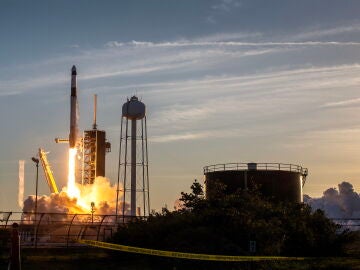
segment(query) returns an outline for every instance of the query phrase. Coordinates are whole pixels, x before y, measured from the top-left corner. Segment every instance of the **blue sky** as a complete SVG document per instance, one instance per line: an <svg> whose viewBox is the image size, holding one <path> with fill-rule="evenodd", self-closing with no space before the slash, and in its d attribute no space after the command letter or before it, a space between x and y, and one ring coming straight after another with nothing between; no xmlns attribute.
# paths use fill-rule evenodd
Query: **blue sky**
<svg viewBox="0 0 360 270"><path fill-rule="evenodd" d="M121 107L126 98L136 93L147 104L150 163L150 183L152 208L158 209L165 204L171 207L181 191L187 190L195 178L202 180L202 167L210 164L228 162L278 162L299 164L309 168L310 174L304 192L313 196L321 195L322 191L344 180L351 182L358 191L360 186L360 123L358 119L360 100L360 21L359 17L360 1L252 1L235 0L192 1L11 1L1 0L0 5L0 119L2 127L0 145L0 205L2 210L19 210L17 205L18 159L26 159L25 194L34 194L35 169L30 160L40 146L50 151L49 158L59 185L65 184L67 148L54 143L54 137L67 137L69 122L70 67L74 64L78 67L78 77L81 129L91 128L92 96L98 94L98 127L105 129L114 149L107 157L107 176L115 183L120 126ZM48 193L41 171L40 193Z"/></svg>

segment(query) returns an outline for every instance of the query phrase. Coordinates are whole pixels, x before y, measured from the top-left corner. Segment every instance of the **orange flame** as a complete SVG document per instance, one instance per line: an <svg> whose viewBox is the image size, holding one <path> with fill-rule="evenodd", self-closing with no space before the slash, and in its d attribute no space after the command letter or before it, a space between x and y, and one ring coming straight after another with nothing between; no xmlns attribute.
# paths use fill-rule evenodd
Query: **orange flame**
<svg viewBox="0 0 360 270"><path fill-rule="evenodd" d="M69 157L68 172L68 176L67 193L70 198L74 198L79 199L80 197L80 191L76 185L75 176L75 165L76 159L75 161L77 150L76 148L70 148L69 151Z"/></svg>
<svg viewBox="0 0 360 270"><path fill-rule="evenodd" d="M77 148L69 148L68 180L67 187L64 187L63 190L72 199L76 199L76 204L81 212L85 213L89 213L92 209L92 203L94 203L96 209L105 203L107 203L110 207L114 206L116 194L116 188L110 184L109 180L103 177L97 177L94 183L90 185L82 185L77 183L75 175L76 168L76 164Z"/></svg>

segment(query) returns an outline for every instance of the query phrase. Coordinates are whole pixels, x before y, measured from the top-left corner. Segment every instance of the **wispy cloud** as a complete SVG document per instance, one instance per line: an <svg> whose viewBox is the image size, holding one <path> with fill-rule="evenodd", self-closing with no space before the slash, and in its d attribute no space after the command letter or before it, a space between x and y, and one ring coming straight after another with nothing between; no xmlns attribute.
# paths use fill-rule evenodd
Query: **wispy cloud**
<svg viewBox="0 0 360 270"><path fill-rule="evenodd" d="M360 98L355 98L353 99L345 100L334 102L325 103L322 107L327 108L334 108L343 107L356 106L360 105Z"/></svg>
<svg viewBox="0 0 360 270"><path fill-rule="evenodd" d="M225 138L230 136L227 131L231 130L231 136L241 136L245 134L251 137L263 134L271 135L282 131L283 119L294 117L302 120L308 124L298 125L291 121L287 124L287 132L293 132L297 133L301 130L307 130L318 129L318 117L329 117L326 112L322 113L318 108L322 108L325 92L336 93L358 87L359 83L355 76L360 70L360 65L351 65L324 67L313 67L264 73L255 75L211 78L205 78L201 80L181 81L177 82L143 85L142 87L147 88L145 97L148 101L153 102L151 96L157 96L157 102L166 99L165 104L173 104L168 107L160 107L152 114L151 128L154 132L155 142L166 142L180 140L187 140L203 138ZM244 128L234 130L233 125L236 123ZM317 115L314 119L305 117L310 113ZM178 101L189 105L176 105L171 102ZM174 132L169 134L169 129ZM259 126L255 128L254 123ZM335 124L329 122L328 125Z"/></svg>
<svg viewBox="0 0 360 270"><path fill-rule="evenodd" d="M51 74L43 74L29 78L30 77L15 80L5 81L1 81L0 90L0 96L8 96L21 94L27 92L38 89L40 91L45 87L52 85L52 86L63 83L68 79L63 74L57 73Z"/></svg>
<svg viewBox="0 0 360 270"><path fill-rule="evenodd" d="M45 62L21 67L21 73L25 75L18 76L18 72L14 72L14 79L1 80L0 89L2 95L13 95L34 90L41 91L41 88L45 88L64 83L67 79L65 69L62 73L58 73L59 67L63 68L71 65L75 63L79 68L79 80L92 80L116 77L132 77L150 74L168 73L173 71L198 70L216 65L220 61L224 62L228 59L233 59L273 53L277 51L277 48L253 48L237 50L228 50L221 46L210 46L198 48L189 46L182 46L180 51L175 43L169 46L148 42L132 42L124 46L115 42L110 46L102 49L84 50L79 54L72 56L66 55L57 58L46 60Z"/></svg>
<svg viewBox="0 0 360 270"><path fill-rule="evenodd" d="M52 86L63 83L66 79L66 72L58 73L58 67L71 66L74 62L80 66L80 71L86 76L80 76L79 80L91 80L118 77L136 77L136 76L174 72L194 71L207 70L213 68L223 69L222 63L234 63L241 58L250 57L257 57L263 55L279 54L283 55L292 50L318 48L325 46L332 47L344 47L359 46L360 42L325 41L285 42L274 41L266 42L261 41L253 42L245 42L250 39L264 39L264 33L237 32L239 33L221 33L195 38L191 40L184 39L175 41L162 42L142 41L123 42L115 41L108 42L104 48L94 49L80 49L76 55L65 55L39 63L22 67L23 78L16 75L13 79L1 80L0 90L2 95L14 95L24 92ZM342 31L351 31L360 28L354 25L353 27L341 27L322 31L326 33L338 33ZM304 36L316 35L313 33L303 33ZM27 70L30 75L25 75ZM44 68L48 71L43 73Z"/></svg>
<svg viewBox="0 0 360 270"><path fill-rule="evenodd" d="M165 70L170 71L168 70L184 67L184 66L190 64L188 63L185 62L181 63L176 63L171 64L157 65L145 67L140 67L129 69L127 69L116 71L101 72L93 74L83 76L82 79L85 80L89 80L106 78L118 76L131 76L149 73Z"/></svg>
<svg viewBox="0 0 360 270"><path fill-rule="evenodd" d="M213 17L215 16L210 15L205 18L205 22L209 24L216 24L217 22L215 18Z"/></svg>
<svg viewBox="0 0 360 270"><path fill-rule="evenodd" d="M67 47L71 48L80 48L80 45L76 44L72 44Z"/></svg>
<svg viewBox="0 0 360 270"><path fill-rule="evenodd" d="M149 48L154 47L180 47L203 46L201 47L210 46L220 46L243 47L265 47L272 46L270 47L279 46L359 46L360 42L351 42L329 41L316 41L294 42L248 42L226 41L194 41L164 42L160 42L138 41L133 41L125 43L122 42L112 41L106 43L106 47L117 47L128 46L147 47Z"/></svg>
<svg viewBox="0 0 360 270"><path fill-rule="evenodd" d="M193 41L198 42L207 42L226 41L236 41L241 40L248 41L253 39L262 37L264 33L258 32L236 32L230 33L232 32L228 33L218 33L210 35L194 38Z"/></svg>
<svg viewBox="0 0 360 270"><path fill-rule="evenodd" d="M357 151L355 148L355 143L354 138L360 137L360 126L354 125L350 127L344 127L340 126L335 128L334 127L328 128L318 128L314 127L313 129L306 131L300 134L297 134L291 137L288 142L283 145L288 148L303 149L313 148L328 150L330 144L333 150L340 148L342 148L341 151L345 150L345 146L347 149L347 151Z"/></svg>
<svg viewBox="0 0 360 270"><path fill-rule="evenodd" d="M194 131L182 133L172 134L167 134L159 136L154 136L150 138L151 143L152 142L161 143L166 143L178 141L191 140L208 139L221 138L240 137L241 135L240 130L238 129L228 129L226 130L216 130Z"/></svg>
<svg viewBox="0 0 360 270"><path fill-rule="evenodd" d="M216 10L224 12L229 12L233 9L234 9L238 8L242 6L242 4L240 1L236 0L221 0L216 4L215 4L210 7L214 10Z"/></svg>
<svg viewBox="0 0 360 270"><path fill-rule="evenodd" d="M172 134L157 136L151 137L150 140L152 142L156 142L160 143L177 141L182 140L190 140L199 139L203 138L207 136L207 133L205 132L201 132L197 133L193 133L177 134Z"/></svg>
<svg viewBox="0 0 360 270"><path fill-rule="evenodd" d="M339 26L331 28L321 28L314 30L305 31L296 35L292 36L292 40L302 40L317 39L325 37L332 37L336 35L343 34L360 32L360 25L358 24L354 24L356 25Z"/></svg>
<svg viewBox="0 0 360 270"><path fill-rule="evenodd" d="M193 39L164 42L139 41L125 42L110 42L105 47L89 50L82 49L81 53L72 57L65 55L63 59L48 60L43 65L39 64L24 77L2 82L0 86L1 93L14 94L24 91L43 91L57 87L67 87L67 72L58 73L59 68L70 67L75 62L79 67L79 84L83 90L105 94L109 97L106 104L106 111L119 106L119 100L136 91L144 98L151 108L149 126L154 142L174 142L178 140L195 140L201 138L227 138L245 135L249 137L259 136L263 134L274 135L280 133L295 133L316 127L316 119L320 117L325 124L331 125L324 114L330 112L326 108L354 104L359 101L353 91L360 83L356 76L360 73L360 65L355 60L347 64L330 64L305 62L300 59L298 63L290 65L277 64L280 58L287 60L293 57L293 52L312 52L316 46L359 46L358 42L246 42L240 40L263 38L262 34L236 33L226 33ZM343 101L341 91L346 91L350 100ZM51 72L43 73L44 67ZM307 118L310 113L312 117Z"/></svg>

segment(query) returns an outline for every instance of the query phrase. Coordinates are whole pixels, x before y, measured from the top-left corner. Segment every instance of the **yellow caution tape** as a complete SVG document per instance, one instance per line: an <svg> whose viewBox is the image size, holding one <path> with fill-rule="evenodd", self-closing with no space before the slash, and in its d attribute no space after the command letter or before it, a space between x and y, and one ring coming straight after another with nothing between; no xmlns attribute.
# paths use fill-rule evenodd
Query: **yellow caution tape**
<svg viewBox="0 0 360 270"><path fill-rule="evenodd" d="M262 261L285 260L303 260L306 258L294 257L268 256L232 256L220 255L198 254L188 253L169 251L158 250L143 248L128 246L97 241L91 240L84 240L82 239L77 242L91 246L108 249L132 253L143 254L157 256L177 258L186 259L198 260L217 261L231 261L235 262L242 261Z"/></svg>

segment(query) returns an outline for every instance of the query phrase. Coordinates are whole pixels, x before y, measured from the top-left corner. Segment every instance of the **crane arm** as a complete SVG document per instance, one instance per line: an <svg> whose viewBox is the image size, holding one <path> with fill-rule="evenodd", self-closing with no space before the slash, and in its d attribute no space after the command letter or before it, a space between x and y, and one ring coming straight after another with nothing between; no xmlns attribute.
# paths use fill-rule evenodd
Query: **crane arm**
<svg viewBox="0 0 360 270"><path fill-rule="evenodd" d="M58 188L55 181L53 174L47 159L47 154L43 149L39 148L39 157L41 161L42 166L44 171L48 186L49 186L51 193L59 193Z"/></svg>

